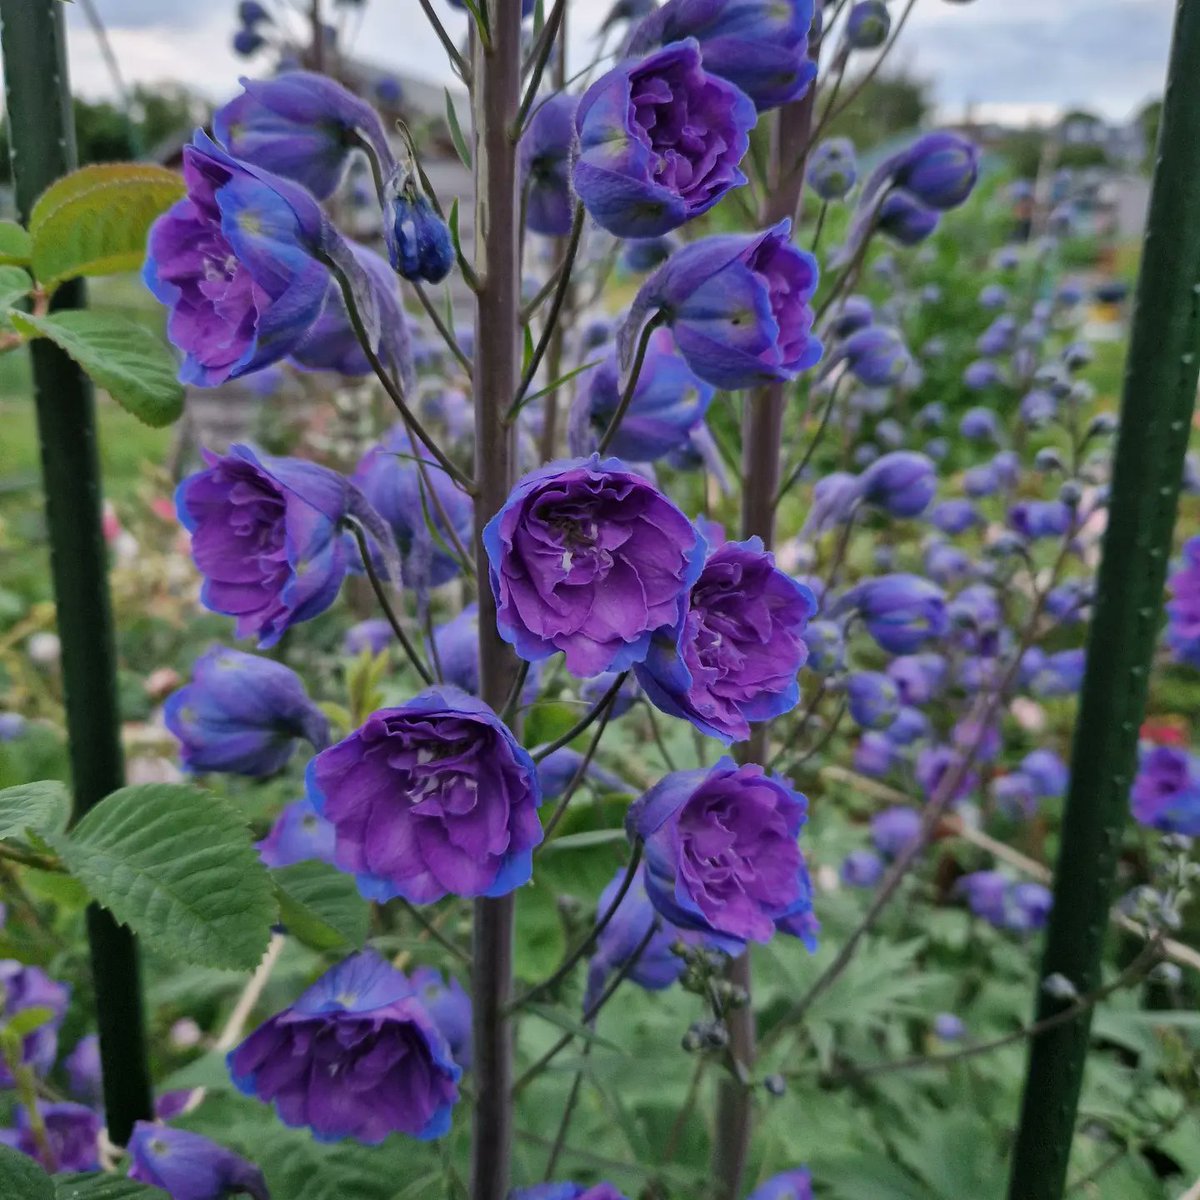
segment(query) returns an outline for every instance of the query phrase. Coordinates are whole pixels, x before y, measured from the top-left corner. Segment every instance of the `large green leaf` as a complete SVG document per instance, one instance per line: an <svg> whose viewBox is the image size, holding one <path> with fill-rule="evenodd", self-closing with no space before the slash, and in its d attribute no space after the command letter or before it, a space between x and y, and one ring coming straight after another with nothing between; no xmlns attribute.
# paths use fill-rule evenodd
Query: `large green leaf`
<svg viewBox="0 0 1200 1200"><path fill-rule="evenodd" d="M6 310L19 302L32 290L33 281L26 271L19 266L7 265L0 265L0 310Z"/></svg>
<svg viewBox="0 0 1200 1200"><path fill-rule="evenodd" d="M55 1176L53 1200L166 1200L167 1194L162 1189L110 1174L94 1173L90 1174Z"/></svg>
<svg viewBox="0 0 1200 1200"><path fill-rule="evenodd" d="M60 833L66 826L71 804L69 795L64 784L58 781L39 781L0 790L0 840L11 838L24 838L30 830L40 835Z"/></svg>
<svg viewBox="0 0 1200 1200"><path fill-rule="evenodd" d="M204 966L251 970L259 963L277 914L268 873L256 854L244 819L229 802L186 785L156 784L123 788L105 798L68 834L50 839L71 872L82 881L94 898L165 956Z"/></svg>
<svg viewBox="0 0 1200 1200"><path fill-rule="evenodd" d="M47 337L68 354L96 383L108 391L121 406L144 423L154 427L169 425L182 414L184 390L176 378L176 364L168 348L152 333L119 315L72 309L39 317L11 310L8 315L15 328L30 336Z"/></svg>
<svg viewBox="0 0 1200 1200"><path fill-rule="evenodd" d="M55 1200L55 1189L52 1181L33 1160L18 1151L0 1145L0 1195L6 1200Z"/></svg>
<svg viewBox="0 0 1200 1200"><path fill-rule="evenodd" d="M183 195L184 185L179 174L152 164L117 163L88 165L56 181L36 202L30 220L33 272L42 285L52 285L72 276L108 274L139 268L144 258L147 234L153 221Z"/></svg>
<svg viewBox="0 0 1200 1200"><path fill-rule="evenodd" d="M25 265L29 263L32 255L32 241L28 233L22 226L11 220L0 220L0 264L11 265Z"/></svg>
<svg viewBox="0 0 1200 1200"><path fill-rule="evenodd" d="M278 900L281 920L289 933L313 948L324 951L361 948L369 932L369 909L356 887L353 878L322 862L313 861L298 863L272 872Z"/></svg>

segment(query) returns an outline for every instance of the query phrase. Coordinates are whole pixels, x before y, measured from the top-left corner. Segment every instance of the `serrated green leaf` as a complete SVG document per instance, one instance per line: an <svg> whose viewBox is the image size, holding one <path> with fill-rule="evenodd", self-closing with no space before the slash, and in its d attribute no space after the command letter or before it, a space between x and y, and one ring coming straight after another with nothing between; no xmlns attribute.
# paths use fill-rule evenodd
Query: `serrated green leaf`
<svg viewBox="0 0 1200 1200"><path fill-rule="evenodd" d="M19 224L10 220L0 220L0 264L25 266L30 262L32 254L32 241L27 231Z"/></svg>
<svg viewBox="0 0 1200 1200"><path fill-rule="evenodd" d="M450 91L446 87L445 92L445 110L446 118L453 144L460 160L468 170L472 169L472 159L471 152L461 128Z"/></svg>
<svg viewBox="0 0 1200 1200"><path fill-rule="evenodd" d="M253 848L245 821L229 802L186 785L156 784L123 788L111 794L87 814L71 832L51 839L70 871L85 884L93 898L164 956L203 966L248 970L256 967L267 945L270 927L277 917L270 877Z"/></svg>
<svg viewBox="0 0 1200 1200"><path fill-rule="evenodd" d="M0 840L26 837L30 830L44 835L59 833L66 827L71 805L70 797L65 785L58 781L39 781L0 790Z"/></svg>
<svg viewBox="0 0 1200 1200"><path fill-rule="evenodd" d="M314 861L294 864L271 872L279 904L280 917L287 931L310 947L321 951L361 949L369 932L369 910L351 877L325 863Z"/></svg>
<svg viewBox="0 0 1200 1200"><path fill-rule="evenodd" d="M166 1200L167 1193L160 1188L127 1179L113 1174L89 1173L90 1174L55 1176L53 1200Z"/></svg>
<svg viewBox="0 0 1200 1200"><path fill-rule="evenodd" d="M0 1195L6 1200L55 1200L55 1187L53 1182L32 1159L17 1151L0 1145Z"/></svg>
<svg viewBox="0 0 1200 1200"><path fill-rule="evenodd" d="M26 335L47 337L68 354L95 382L109 392L122 407L144 423L156 428L169 425L181 416L185 391L176 378L176 364L168 348L153 334L121 316L73 309L39 317L10 310L9 317L15 327Z"/></svg>
<svg viewBox="0 0 1200 1200"><path fill-rule="evenodd" d="M4 265L0 267L0 310L8 310L29 294L33 287L33 280L25 270L18 266Z"/></svg>
<svg viewBox="0 0 1200 1200"><path fill-rule="evenodd" d="M108 274L139 268L144 258L147 234L153 221L185 193L181 175L152 164L114 163L88 165L56 181L36 202L30 220L33 274L45 286L76 276Z"/></svg>

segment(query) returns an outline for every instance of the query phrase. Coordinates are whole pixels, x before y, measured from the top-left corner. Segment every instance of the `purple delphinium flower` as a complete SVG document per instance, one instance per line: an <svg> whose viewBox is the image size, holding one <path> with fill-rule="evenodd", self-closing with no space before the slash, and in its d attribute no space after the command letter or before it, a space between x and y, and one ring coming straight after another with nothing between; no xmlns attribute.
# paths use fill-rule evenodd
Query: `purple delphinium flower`
<svg viewBox="0 0 1200 1200"><path fill-rule="evenodd" d="M724 757L714 767L669 774L630 808L626 824L631 837L645 840L647 892L656 909L669 923L712 936L721 948L737 952L748 940L768 941L777 929L800 935L811 950L816 942L805 925L812 912L811 885L797 839L806 818L807 801L780 778L768 776L760 765L739 765Z"/></svg>
<svg viewBox="0 0 1200 1200"><path fill-rule="evenodd" d="M1020 770L995 778L992 782L992 793L999 809L1010 819L1015 820L1028 819L1037 812L1037 793L1033 780Z"/></svg>
<svg viewBox="0 0 1200 1200"><path fill-rule="evenodd" d="M965 387L974 391L982 391L999 385L1004 382L1004 374L1000 367L990 359L977 359L968 364L963 373L962 380Z"/></svg>
<svg viewBox="0 0 1200 1200"><path fill-rule="evenodd" d="M846 691L849 712L852 718L859 726L869 729L884 729L894 721L899 709L899 695L897 687L887 675L874 671L856 671L847 676Z"/></svg>
<svg viewBox="0 0 1200 1200"><path fill-rule="evenodd" d="M802 533L816 535L848 520L860 503L862 495L861 477L838 471L821 476L813 488L810 507Z"/></svg>
<svg viewBox="0 0 1200 1200"><path fill-rule="evenodd" d="M957 779L950 797L956 801L965 798L978 786L979 777L976 772L962 769L964 751L943 745L923 747L918 753L915 768L916 779L928 799L941 791L943 781L952 772Z"/></svg>
<svg viewBox="0 0 1200 1200"><path fill-rule="evenodd" d="M500 634L527 661L537 661L563 650L568 671L583 678L612 670L624 670L647 657L654 631L677 627L686 611L688 592L703 568L704 541L681 511L643 476L628 471L620 460L592 458L553 463L524 476L483 532Z"/></svg>
<svg viewBox="0 0 1200 1200"><path fill-rule="evenodd" d="M1008 515L1009 525L1024 538L1032 540L1050 537L1062 537L1071 526L1071 510L1061 500L1028 500L1018 502L1010 507Z"/></svg>
<svg viewBox="0 0 1200 1200"><path fill-rule="evenodd" d="M839 870L839 877L846 886L865 888L874 887L882 875L884 868L883 860L874 852L864 849L851 851L844 859Z"/></svg>
<svg viewBox="0 0 1200 1200"><path fill-rule="evenodd" d="M698 40L705 69L734 83L750 97L761 112L803 96L818 72L808 53L808 38L814 15L813 0L785 0L777 5L764 0L671 0L647 16L632 32L628 51L633 55L689 37Z"/></svg>
<svg viewBox="0 0 1200 1200"><path fill-rule="evenodd" d="M1044 698L1077 694L1082 684L1085 661L1085 652L1081 647L1057 652L1047 655L1031 679L1029 686L1034 695Z"/></svg>
<svg viewBox="0 0 1200 1200"><path fill-rule="evenodd" d="M663 263L678 249L680 244L676 238L670 235L665 235L656 238L626 239L622 248L621 263L627 270L640 274L652 271Z"/></svg>
<svg viewBox="0 0 1200 1200"><path fill-rule="evenodd" d="M961 1019L954 1014L942 1012L935 1015L933 1022L933 1031L936 1037L943 1041L951 1042L961 1040L966 1031L965 1026Z"/></svg>
<svg viewBox="0 0 1200 1200"><path fill-rule="evenodd" d="M926 704L937 695L944 683L947 672L947 664L942 656L932 653L915 654L896 657L886 666L886 673L897 684L902 704L920 706Z"/></svg>
<svg viewBox="0 0 1200 1200"><path fill-rule="evenodd" d="M939 214L917 200L914 196L902 190L888 192L873 215L874 223L884 235L903 246L915 246L926 240L938 226L940 219ZM860 240L864 233L859 233Z"/></svg>
<svg viewBox="0 0 1200 1200"><path fill-rule="evenodd" d="M1008 488L1015 487L1020 478L1021 464L1019 456L1013 450L1001 450L996 453L992 460L992 465L1001 484Z"/></svg>
<svg viewBox="0 0 1200 1200"><path fill-rule="evenodd" d="M1062 796L1065 791L1069 777L1069 772L1065 763L1054 751L1047 749L1038 749L1027 755L1020 764L1020 771L1031 779L1039 796L1043 798L1054 798Z"/></svg>
<svg viewBox="0 0 1200 1200"><path fill-rule="evenodd" d="M614 720L628 713L642 695L637 679L632 676L626 676L617 691L610 708L610 719ZM597 705L616 682L618 678L618 673L606 672L583 681L580 687L580 698L590 707ZM709 540L710 529L705 534L710 546L720 544L714 540ZM698 528L701 522L697 521Z"/></svg>
<svg viewBox="0 0 1200 1200"><path fill-rule="evenodd" d="M998 442L1000 438L1000 431L996 415L992 410L982 407L972 407L965 412L960 420L959 429L960 435L969 440Z"/></svg>
<svg viewBox="0 0 1200 1200"><path fill-rule="evenodd" d="M448 276L455 263L455 251L449 226L433 205L418 177L406 167L401 166L394 171L385 188L383 211L383 233L389 261L393 269L406 280L438 284Z"/></svg>
<svg viewBox="0 0 1200 1200"><path fill-rule="evenodd" d="M620 335L622 361L632 359L632 346L646 318L655 313L672 328L678 349L696 375L717 387L732 390L790 379L819 361L823 347L812 331L813 311L810 303L817 286L818 270L814 257L790 244L791 221L786 219L771 228L752 234L710 236L685 245L649 278L638 293Z"/></svg>
<svg viewBox="0 0 1200 1200"><path fill-rule="evenodd" d="M748 181L738 166L749 147L749 131L757 121L753 102L738 87L704 69L699 45L693 38L673 43L640 59L627 59L591 85L580 100L574 117L580 145L573 163L573 187L588 212L599 225L619 237L650 237L664 234L707 211L731 189Z"/></svg>
<svg viewBox="0 0 1200 1200"><path fill-rule="evenodd" d="M353 875L366 898L383 901L399 895L413 903L428 904L450 894L461 896L501 896L529 880L533 847L543 839L537 812L541 792L533 760L495 713L481 701L455 688L430 688L399 707L377 710L358 730L312 759L307 770L308 793L317 811L335 826L334 862Z"/></svg>
<svg viewBox="0 0 1200 1200"><path fill-rule="evenodd" d="M809 652L807 667L819 674L827 674L840 670L844 664L845 648L842 630L835 622L823 620L809 622L805 632L805 642Z"/></svg>
<svg viewBox="0 0 1200 1200"><path fill-rule="evenodd" d="M450 975L444 976L434 967L420 966L408 976L412 986L445 1039L455 1062L465 1071L470 1070L472 1063L472 1005L470 997L456 978Z"/></svg>
<svg viewBox="0 0 1200 1200"><path fill-rule="evenodd" d="M58 1030L65 1015L70 995L69 987L52 979L38 967L25 965L15 960L0 960L0 1016L6 1022L22 1011L35 1008L49 1010L51 1017L23 1037L21 1047L21 1062L43 1076L53 1065L57 1054ZM13 1080L7 1064L0 1058L0 1088L13 1087Z"/></svg>
<svg viewBox="0 0 1200 1200"><path fill-rule="evenodd" d="M240 78L243 92L215 112L213 126L217 140L236 158L303 185L319 199L326 199L337 189L351 155L362 139L368 141L383 163L385 175L393 160L380 119L372 107L326 75L294 70L265 79Z"/></svg>
<svg viewBox="0 0 1200 1200"><path fill-rule="evenodd" d="M98 1035L90 1034L82 1038L67 1057L65 1063L72 1094L84 1102L97 1103L102 1096L102 1077Z"/></svg>
<svg viewBox="0 0 1200 1200"><path fill-rule="evenodd" d="M828 327L831 337L842 340L859 330L870 326L874 321L874 307L868 297L852 294L845 298L829 320Z"/></svg>
<svg viewBox="0 0 1200 1200"><path fill-rule="evenodd" d="M588 1011L600 996L612 974L622 968L645 943L628 975L629 980L649 991L663 990L678 980L685 968L685 960L674 952L673 947L680 939L698 941L696 934L682 932L658 915L647 894L644 867L639 872L599 937L589 964L583 1008ZM620 867L597 901L597 913L601 915L609 911L625 876L625 869ZM651 936L651 930L657 921L658 927Z"/></svg>
<svg viewBox="0 0 1200 1200"><path fill-rule="evenodd" d="M285 806L276 818L268 835L257 844L259 855L266 866L274 868L289 866L299 862L315 860L332 864L334 859L335 830L332 824L317 813L308 796Z"/></svg>
<svg viewBox="0 0 1200 1200"><path fill-rule="evenodd" d="M970 468L963 474L963 489L967 496L975 498L981 498L992 495L1000 486L1000 479L994 466L989 463Z"/></svg>
<svg viewBox="0 0 1200 1200"><path fill-rule="evenodd" d="M385 618L368 618L350 627L343 638L342 651L346 656L356 657L364 651L376 656L388 650L396 636Z"/></svg>
<svg viewBox="0 0 1200 1200"><path fill-rule="evenodd" d="M861 617L869 633L882 650L894 654L910 654L930 639L942 636L948 628L945 598L940 588L926 580L911 574L895 573L867 580L848 590L837 604L836 612L852 612Z"/></svg>
<svg viewBox="0 0 1200 1200"><path fill-rule="evenodd" d="M867 202L886 187L900 188L910 193L922 204L938 211L961 205L969 196L977 180L979 167L979 151L975 145L958 133L947 131L936 131L921 136L880 164L864 186L863 203Z"/></svg>
<svg viewBox="0 0 1200 1200"><path fill-rule="evenodd" d="M856 0L847 14L843 35L846 43L851 49L864 50L876 49L886 41L891 25L891 18L885 3L881 0Z"/></svg>
<svg viewBox="0 0 1200 1200"><path fill-rule="evenodd" d="M911 360L902 338L895 330L880 325L871 325L852 334L838 345L827 365L831 366L844 360L851 373L862 383L871 388L884 388L897 383L907 370Z"/></svg>
<svg viewBox="0 0 1200 1200"><path fill-rule="evenodd" d="M198 1134L144 1121L137 1121L127 1148L132 1162L129 1178L164 1190L174 1200L219 1200L236 1195L248 1195L257 1200L270 1200L263 1174L258 1167L226 1148Z"/></svg>
<svg viewBox="0 0 1200 1200"><path fill-rule="evenodd" d="M578 98L561 91L539 103L522 134L519 151L526 224L534 232L548 236L564 237L571 231L573 205L570 176L570 158L575 139L575 115Z"/></svg>
<svg viewBox="0 0 1200 1200"><path fill-rule="evenodd" d="M701 731L726 742L748 738L750 722L768 720L791 710L799 700L797 674L807 659L803 630L818 606L810 590L775 567L773 554L764 550L761 539L755 537L743 542L725 542L711 553L689 595L688 607L678 628L667 635L655 635L645 661L636 667L637 677L650 701L667 713L689 720Z"/></svg>
<svg viewBox="0 0 1200 1200"><path fill-rule="evenodd" d="M653 462L685 446L690 432L703 421L715 389L698 379L677 352L669 329L659 328L651 336L630 404L609 446L613 456L638 463ZM572 453L581 456L592 453L616 412L624 391L615 348L604 360L587 372L578 385L570 416L568 438Z"/></svg>
<svg viewBox="0 0 1200 1200"><path fill-rule="evenodd" d="M19 714L0 712L0 744L13 741L24 733L28 724L26 718Z"/></svg>
<svg viewBox="0 0 1200 1200"><path fill-rule="evenodd" d="M1001 872L994 870L982 870L962 876L955 885L955 892L964 896L971 913L1000 928L1005 923L1006 903L1010 883Z"/></svg>
<svg viewBox="0 0 1200 1200"><path fill-rule="evenodd" d="M923 558L923 564L927 575L935 582L943 586L948 586L964 578L971 569L971 560L966 553L957 547L943 542L935 542L927 545Z"/></svg>
<svg viewBox="0 0 1200 1200"><path fill-rule="evenodd" d="M1039 428L1054 419L1058 410L1058 402L1050 392L1036 387L1026 394L1021 400L1018 414L1021 421L1032 428Z"/></svg>
<svg viewBox="0 0 1200 1200"><path fill-rule="evenodd" d="M951 499L940 502L928 512L928 521L942 532L950 536L956 536L976 525L982 523L982 519L974 504L968 499Z"/></svg>
<svg viewBox="0 0 1200 1200"><path fill-rule="evenodd" d="M526 1188L518 1188L511 1191L507 1200L628 1200L612 1183L603 1182L592 1185L582 1185L570 1182L544 1183Z"/></svg>
<svg viewBox="0 0 1200 1200"><path fill-rule="evenodd" d="M973 759L993 760L999 753L1002 743L1000 728L994 721L983 724L977 719L969 717L960 720L954 725L951 735L953 745L967 754Z"/></svg>
<svg viewBox="0 0 1200 1200"><path fill-rule="evenodd" d="M928 717L918 709L910 707L901 707L896 717L886 729L885 736L895 745L910 745L931 735L931 724Z"/></svg>
<svg viewBox="0 0 1200 1200"><path fill-rule="evenodd" d="M1009 300L1009 294L1006 288L998 283L986 284L979 294L978 301L981 307L987 310L997 310L1005 308Z"/></svg>
<svg viewBox="0 0 1200 1200"><path fill-rule="evenodd" d="M1184 544L1182 565L1169 576L1168 587L1171 597L1166 606L1168 615L1167 640L1177 661L1200 668L1200 535L1195 535Z"/></svg>
<svg viewBox="0 0 1200 1200"><path fill-rule="evenodd" d="M446 1040L408 980L373 951L365 951L340 962L311 986L292 1006L270 1018L227 1056L232 1079L240 1090L274 1106L286 1125L310 1127L320 1142L349 1138L376 1145L394 1131L425 1140L442 1136L449 1130L461 1073Z"/></svg>
<svg viewBox="0 0 1200 1200"><path fill-rule="evenodd" d="M154 222L149 234L143 278L150 291L169 309L168 337L185 354L180 381L208 388L257 370L290 355L319 315L326 298L329 271L316 255L322 244L324 216L313 197L297 185L231 157L199 130L183 152L183 174L188 193Z"/></svg>
<svg viewBox="0 0 1200 1200"><path fill-rule="evenodd" d="M893 451L875 460L861 476L862 493L863 499L876 505L894 517L915 517L924 512L936 491L937 482L934 464L926 455L910 451Z"/></svg>
<svg viewBox="0 0 1200 1200"><path fill-rule="evenodd" d="M807 1168L795 1168L774 1176L758 1186L747 1198L747 1200L813 1200L811 1175Z"/></svg>
<svg viewBox="0 0 1200 1200"><path fill-rule="evenodd" d="M296 459L267 457L236 443L224 457L204 450L205 468L181 481L174 497L179 518L192 537L192 556L205 579L200 600L212 611L235 617L238 637L257 635L262 648L276 644L290 625L317 616L333 603L347 570L349 555L340 525L349 514L362 517L376 533L383 533L382 524L346 479L328 468Z"/></svg>
<svg viewBox="0 0 1200 1200"><path fill-rule="evenodd" d="M397 424L379 445L364 454L351 478L391 530L400 554L404 582L415 589L438 586L456 577L461 571L461 554L458 547L469 548L473 541L474 509L472 498L462 491L423 447L415 448L403 427Z"/></svg>
<svg viewBox="0 0 1200 1200"><path fill-rule="evenodd" d="M884 734L873 731L868 731L863 734L854 750L853 764L855 771L873 778L884 777L900 760L897 744Z"/></svg>
<svg viewBox="0 0 1200 1200"><path fill-rule="evenodd" d="M187 770L199 773L214 771L261 777L276 774L290 761L298 740L307 740L318 752L328 744L328 720L308 696L301 679L283 663L217 645L195 661L191 682L169 696L164 707L164 724L180 741L180 757Z"/></svg>
<svg viewBox="0 0 1200 1200"><path fill-rule="evenodd" d="M1131 793L1131 805L1134 818L1143 825L1166 832L1195 836L1200 835L1200 758L1176 747L1159 746L1143 750Z"/></svg>
<svg viewBox="0 0 1200 1200"><path fill-rule="evenodd" d="M1053 905L1053 896L1049 889L1037 882L1020 882L1012 885L1006 898L1005 928L1019 932L1030 932L1042 929L1046 923Z"/></svg>
<svg viewBox="0 0 1200 1200"><path fill-rule="evenodd" d="M846 138L830 138L821 142L810 155L806 170L807 181L816 195L825 202L843 199L852 189L857 179L857 166L853 142Z"/></svg>
<svg viewBox="0 0 1200 1200"><path fill-rule="evenodd" d="M895 858L906 850L920 835L922 820L918 810L899 806L882 810L871 819L870 826L872 839L878 851L887 858Z"/></svg>
<svg viewBox="0 0 1200 1200"><path fill-rule="evenodd" d="M99 1145L102 1124L100 1116L90 1107L70 1102L38 1103L38 1110L44 1129L50 1157L49 1162L44 1159L38 1140L34 1135L28 1111L24 1105L17 1106L15 1113L15 1127L0 1134L0 1142L38 1161L49 1172L91 1172L100 1168Z"/></svg>

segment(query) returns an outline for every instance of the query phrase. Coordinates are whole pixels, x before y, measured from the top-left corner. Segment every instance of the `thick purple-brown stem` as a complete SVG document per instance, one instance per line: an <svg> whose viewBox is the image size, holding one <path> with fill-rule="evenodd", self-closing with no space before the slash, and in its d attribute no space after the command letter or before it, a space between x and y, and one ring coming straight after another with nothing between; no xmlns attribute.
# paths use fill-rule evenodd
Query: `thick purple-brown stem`
<svg viewBox="0 0 1200 1200"><path fill-rule="evenodd" d="M489 0L487 35L473 34L472 51L477 296L474 365L476 436L476 551L479 588L480 688L482 699L501 712L516 672L515 658L496 630L494 599L486 583L489 568L478 533L505 502L514 479L515 431L504 419L519 384L519 301L520 269L517 170L514 130L520 102L521 70L521 0ZM475 1090L470 1189L471 1200L504 1200L509 1190L512 1131L512 1031L507 1012L512 993L514 904L512 896L475 903L472 980Z"/></svg>
<svg viewBox="0 0 1200 1200"><path fill-rule="evenodd" d="M742 537L759 536L768 549L774 542L776 495L779 486L787 389L780 383L757 391L746 398L743 425L743 474ZM798 212L804 177L804 154L809 141L816 95L815 86L802 98L779 109L772 133L769 186L763 199L762 226L769 225ZM751 1135L753 1099L745 1083L728 1076L721 1081L713 1154L713 1172L720 1196L732 1200L740 1196ZM731 1011L728 1020L731 1054L748 1074L756 1056L756 1031L752 1003ZM768 726L760 725L736 751L739 761L761 763L766 761ZM749 955L744 954L730 964L729 979L750 994L752 982ZM810 47L813 59L819 57L819 41Z"/></svg>

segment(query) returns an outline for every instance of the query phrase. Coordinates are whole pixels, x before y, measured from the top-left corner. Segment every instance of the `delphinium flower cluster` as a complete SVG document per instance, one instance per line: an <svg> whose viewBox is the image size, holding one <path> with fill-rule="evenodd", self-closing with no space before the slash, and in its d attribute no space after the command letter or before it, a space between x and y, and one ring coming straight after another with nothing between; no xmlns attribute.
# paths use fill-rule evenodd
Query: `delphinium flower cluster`
<svg viewBox="0 0 1200 1200"><path fill-rule="evenodd" d="M824 45L838 83L853 56L891 46L886 5L671 0L613 10L622 54L595 62L580 85L545 80L557 21L526 25L525 89L507 137L515 222L479 206L471 259L449 198L435 194L412 131L392 135L373 105L324 73L342 30L325 26L304 55L274 8L242 3L234 47L245 57L277 55L277 73L251 80L182 151L185 194L150 229L143 280L164 307L183 382L202 389L302 370L361 400L363 437L280 455L244 443L204 448L174 496L204 606L244 647L211 646L163 707L183 770L214 787L261 788L259 857L277 873L316 866L347 890L368 931L349 952L336 938L251 995L258 1020L221 1045L228 1084L320 1142L439 1142L439 1188L456 1186L455 1144L468 1116L514 1107L572 1051L573 1084L553 1101L557 1128L495 1180L471 1180L476 1200L622 1200L641 1191L568 1145L602 1012L627 988L679 993L677 1043L698 1065L658 1162L631 1165L651 1182L671 1170L707 1071L742 1105L768 1103L787 1088L777 1047L830 977L772 1011L761 1063L754 1062L750 945L820 947L822 893L855 888L886 899L934 841L991 824L1003 832L1032 824L1065 793L1068 770L1044 710L1079 688L1112 420L1095 409L1071 286L1056 286L1054 237L999 253L977 298L969 355L948 368L929 250L941 226L977 189L980 153L956 130L922 134L862 171L853 144L810 123L798 163L755 164L753 141L813 93ZM23 1104L6 1139L53 1171L97 1168L96 1071L83 1042L65 1063L77 1102L31 1101L53 1063L66 1001L38 968L10 966L5 1005L51 1010L8 1061ZM190 1088L133 1132L130 1175L182 1200L268 1194L258 1167L186 1126L201 1096ZM1043 928L1051 905L1045 885L991 864L982 852L940 880L938 899L1015 938ZM803 833L829 767L886 795L843 858L817 873ZM1137 819L1167 833L1196 833L1200 770L1186 750L1149 750L1132 796ZM532 4L473 7L467 51L442 37L456 72L474 90L494 73L500 22L532 17ZM461 320L453 289L488 295L490 249L510 235L519 269L509 329ZM814 1176L774 1150L718 1181L749 1200L810 1200ZM774 397L782 402L773 470L737 450L739 424ZM1189 605L1192 546L1171 606L1170 646L1183 661L1195 660ZM521 952L547 931L521 922L552 909L553 959ZM497 400L482 363L516 366L516 390ZM932 1034L946 1044L966 1036L959 1016L939 1013ZM483 486L493 456L515 463L498 496ZM496 130L477 103L473 165ZM315 944L285 911L280 944ZM357 241L338 225L352 192ZM515 1064L497 1065L497 1044L516 1042ZM561 895L564 860L581 878Z"/></svg>

